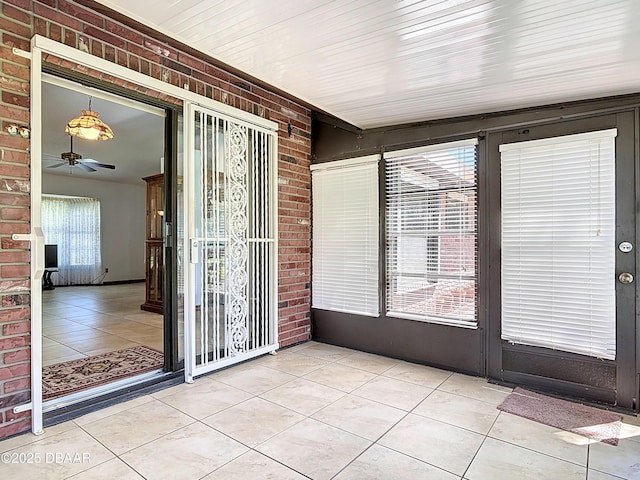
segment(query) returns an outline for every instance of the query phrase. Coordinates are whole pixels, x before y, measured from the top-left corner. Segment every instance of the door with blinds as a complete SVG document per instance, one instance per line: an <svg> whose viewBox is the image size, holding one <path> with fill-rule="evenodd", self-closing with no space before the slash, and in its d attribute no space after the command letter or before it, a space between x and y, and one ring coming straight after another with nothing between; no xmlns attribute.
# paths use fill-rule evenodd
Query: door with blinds
<svg viewBox="0 0 640 480"><path fill-rule="evenodd" d="M277 346L277 175L276 133L189 103L185 116L188 120L185 131L189 153L193 156L185 164L185 217L187 228L187 250L189 261L185 281L185 374L188 382L195 376L275 350Z"/></svg>
<svg viewBox="0 0 640 480"><path fill-rule="evenodd" d="M489 359L489 376L510 382L552 389L557 392L636 409L637 383L635 376L635 249L633 117L627 113L599 118L496 134L490 141L492 167L500 176L490 190L494 207L498 207L501 214L492 220L494 266L491 280L496 287L490 303L491 329Z"/></svg>

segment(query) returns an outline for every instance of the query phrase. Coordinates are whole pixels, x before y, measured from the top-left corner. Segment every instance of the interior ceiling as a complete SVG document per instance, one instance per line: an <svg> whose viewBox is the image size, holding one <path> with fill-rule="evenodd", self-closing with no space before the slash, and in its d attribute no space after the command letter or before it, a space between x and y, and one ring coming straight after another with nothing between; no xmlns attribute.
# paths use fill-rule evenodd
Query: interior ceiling
<svg viewBox="0 0 640 480"><path fill-rule="evenodd" d="M99 0L97 1L361 128L367 128L627 93L640 92L640 2L636 0L278 0L176 0L168 2L153 0Z"/></svg>
<svg viewBox="0 0 640 480"><path fill-rule="evenodd" d="M77 167L61 166L54 168L47 168L63 161L60 157L61 152L70 152L70 137L64 132L67 121L80 115L80 111L88 108L89 95L84 93L43 82L42 96L43 138L42 148L43 156L43 170L45 174L65 175L74 177L133 184L144 184L142 177L160 173L161 158L164 154L164 118L152 113L94 96L92 100L92 109L100 113L100 118L111 127L114 133L114 138L106 141L91 141L74 138L73 152L81 154L84 160L92 159L98 162L116 165L116 170L98 168L93 172L87 172Z"/></svg>

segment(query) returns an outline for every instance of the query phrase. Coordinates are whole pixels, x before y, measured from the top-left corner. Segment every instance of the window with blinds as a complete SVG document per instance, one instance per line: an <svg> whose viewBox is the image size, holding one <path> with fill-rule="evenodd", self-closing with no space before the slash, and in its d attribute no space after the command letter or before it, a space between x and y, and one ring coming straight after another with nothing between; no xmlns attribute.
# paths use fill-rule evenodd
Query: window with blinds
<svg viewBox="0 0 640 480"><path fill-rule="evenodd" d="M477 204L477 140L473 139L394 152L385 153L386 203L386 308L389 316L469 327L476 327Z"/></svg>
<svg viewBox="0 0 640 480"><path fill-rule="evenodd" d="M502 339L516 343L543 347L608 359L615 359L616 346L615 275L615 129L501 145L502 247Z"/></svg>
<svg viewBox="0 0 640 480"><path fill-rule="evenodd" d="M372 316L379 316L379 278L378 274L379 238L378 155L312 165L312 199L313 221L312 250L312 306L316 308Z"/></svg>

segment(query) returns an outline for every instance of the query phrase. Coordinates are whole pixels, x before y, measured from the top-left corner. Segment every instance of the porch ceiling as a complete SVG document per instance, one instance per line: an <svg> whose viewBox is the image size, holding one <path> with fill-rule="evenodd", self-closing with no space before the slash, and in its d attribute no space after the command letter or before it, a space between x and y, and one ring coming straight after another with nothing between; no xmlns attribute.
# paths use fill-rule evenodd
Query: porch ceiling
<svg viewBox="0 0 640 480"><path fill-rule="evenodd" d="M120 12L359 127L366 128L640 91L640 3L636 0L332 0L175 0L167 3L154 0L98 0L102 4Z"/></svg>

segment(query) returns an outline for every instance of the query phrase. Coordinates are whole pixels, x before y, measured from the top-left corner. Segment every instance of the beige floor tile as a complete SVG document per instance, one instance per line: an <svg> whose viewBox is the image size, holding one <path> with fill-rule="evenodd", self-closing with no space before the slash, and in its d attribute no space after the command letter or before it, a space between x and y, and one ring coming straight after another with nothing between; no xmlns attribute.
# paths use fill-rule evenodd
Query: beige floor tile
<svg viewBox="0 0 640 480"><path fill-rule="evenodd" d="M261 397L284 407L290 409L307 416L314 413L345 395L344 392L325 386L300 378L269 391L262 394Z"/></svg>
<svg viewBox="0 0 640 480"><path fill-rule="evenodd" d="M489 433L490 437L494 438L564 460L587 466L587 444L591 442L584 437L517 416L501 412L498 418Z"/></svg>
<svg viewBox="0 0 640 480"><path fill-rule="evenodd" d="M288 352L284 351L275 355L267 355L255 361L257 364L284 372L292 375L301 376L318 369L328 364L326 361L316 358Z"/></svg>
<svg viewBox="0 0 640 480"><path fill-rule="evenodd" d="M357 352L338 360L338 363L352 367L361 369L376 374L381 374L390 368L400 363L400 361L382 356L361 352Z"/></svg>
<svg viewBox="0 0 640 480"><path fill-rule="evenodd" d="M144 480L144 478L137 473L130 467L118 458L115 458L69 478L71 480Z"/></svg>
<svg viewBox="0 0 640 480"><path fill-rule="evenodd" d="M619 480L622 478L620 477L614 476L591 469L588 469L588 473L587 478L589 480Z"/></svg>
<svg viewBox="0 0 640 480"><path fill-rule="evenodd" d="M50 345L42 349L43 360L47 361L51 359L58 358L74 356L80 354L80 352L66 345L59 344L57 345Z"/></svg>
<svg viewBox="0 0 640 480"><path fill-rule="evenodd" d="M451 372L446 371L430 367L405 362L401 362L382 373L384 376L389 377L430 388L436 388L451 376Z"/></svg>
<svg viewBox="0 0 640 480"><path fill-rule="evenodd" d="M202 421L243 444L253 447L265 441L306 418L295 412L260 398L255 397L204 419Z"/></svg>
<svg viewBox="0 0 640 480"><path fill-rule="evenodd" d="M556 479L567 480L584 480L586 476L586 467L567 462L536 452L490 438L487 438L464 477L470 480L511 480L515 479L524 480Z"/></svg>
<svg viewBox="0 0 640 480"><path fill-rule="evenodd" d="M311 419L306 419L255 448L262 453L316 480L326 480L331 478L369 446L370 442L360 437Z"/></svg>
<svg viewBox="0 0 640 480"><path fill-rule="evenodd" d="M345 392L351 392L376 377L377 375L366 371L335 363L331 363L304 376L304 378Z"/></svg>
<svg viewBox="0 0 640 480"><path fill-rule="evenodd" d="M407 411L411 410L427 397L433 390L433 389L383 376L380 376L371 380L366 384L353 391L352 394L356 395Z"/></svg>
<svg viewBox="0 0 640 480"><path fill-rule="evenodd" d="M620 438L625 438L632 441L640 443L640 423L637 425L628 422L630 421L626 418L625 419L620 427Z"/></svg>
<svg viewBox="0 0 640 480"><path fill-rule="evenodd" d="M82 427L95 438L118 455L133 449L194 422L195 420L174 408L167 405L157 400L153 400L144 404L87 424Z"/></svg>
<svg viewBox="0 0 640 480"><path fill-rule="evenodd" d="M216 381L210 380L200 380L190 385L186 384L174 393L166 396L161 397L161 401L189 415L194 418L201 419L238 404L252 397L252 395L246 392Z"/></svg>
<svg viewBox="0 0 640 480"><path fill-rule="evenodd" d="M45 428L43 433L40 435L35 435L29 432L4 440L0 441L0 453L15 449L47 438L65 432L79 428L72 420Z"/></svg>
<svg viewBox="0 0 640 480"><path fill-rule="evenodd" d="M256 395L275 388L298 377L292 375L265 367L251 365L250 367L246 366L243 368L234 367L223 373L216 376L216 380Z"/></svg>
<svg viewBox="0 0 640 480"><path fill-rule="evenodd" d="M63 344L67 344L71 342L93 338L99 338L105 335L99 330L93 328L80 326L66 333L50 334L46 336L55 341Z"/></svg>
<svg viewBox="0 0 640 480"><path fill-rule="evenodd" d="M66 343L67 346L87 355L94 355L96 351L112 351L120 349L128 348L135 345L135 343L116 336L102 336L100 337L75 341Z"/></svg>
<svg viewBox="0 0 640 480"><path fill-rule="evenodd" d="M320 343L316 342L315 342L311 340L306 342L305 342L295 345L286 347L278 351L283 353L286 352L297 352L302 349L307 348L312 345L316 345Z"/></svg>
<svg viewBox="0 0 640 480"><path fill-rule="evenodd" d="M460 427L485 435L489 432L500 411L491 405L483 402L460 396L436 390L432 393L419 405L415 409L413 413L434 419Z"/></svg>
<svg viewBox="0 0 640 480"><path fill-rule="evenodd" d="M200 423L195 423L168 434L150 443L123 454L121 458L144 477L156 480L198 479L248 451L246 447L226 436L207 426Z"/></svg>
<svg viewBox="0 0 640 480"><path fill-rule="evenodd" d="M373 445L335 477L335 480L380 480L385 479L392 480L416 480L420 479L439 480L457 480L459 477L436 467L378 445Z"/></svg>
<svg viewBox="0 0 640 480"><path fill-rule="evenodd" d="M314 414L312 418L363 437L374 442L407 414L405 411L353 395L347 395Z"/></svg>
<svg viewBox="0 0 640 480"><path fill-rule="evenodd" d="M410 414L378 441L379 444L408 455L458 475L462 475L471 462L485 437L467 430L416 415Z"/></svg>
<svg viewBox="0 0 640 480"><path fill-rule="evenodd" d="M488 383L486 379L455 373L442 384L438 388L439 390L471 398L489 403L496 406L503 402L510 392L511 394L512 389Z"/></svg>
<svg viewBox="0 0 640 480"><path fill-rule="evenodd" d="M304 480L308 478L255 451L249 451L220 468L202 479L203 480L255 480L260 479L283 480Z"/></svg>
<svg viewBox="0 0 640 480"><path fill-rule="evenodd" d="M332 345L319 343L314 342L312 345L298 351L297 353L321 359L330 362L338 360L352 354L353 350L348 349Z"/></svg>
<svg viewBox="0 0 640 480"><path fill-rule="evenodd" d="M9 462L5 461L4 455L0 470L3 479L34 479L43 480L67 478L113 458L113 454L79 427L55 435L51 435L29 444L11 451L4 454L9 456ZM17 463L11 462L14 457Z"/></svg>
<svg viewBox="0 0 640 480"><path fill-rule="evenodd" d="M621 439L616 447L602 443L595 443L589 446L589 468L630 480L640 480L640 446L637 442L626 439Z"/></svg>
<svg viewBox="0 0 640 480"><path fill-rule="evenodd" d="M74 419L73 422L79 426L83 426L101 419L106 418L132 408L134 408L152 401L154 399L149 395L145 395L130 400L97 410Z"/></svg>
<svg viewBox="0 0 640 480"><path fill-rule="evenodd" d="M139 344L132 342L123 341L122 343L112 344L109 346L103 346L94 350L90 350L86 351L86 356L93 356L111 352L132 347L138 346Z"/></svg>
<svg viewBox="0 0 640 480"><path fill-rule="evenodd" d="M87 358L87 355L79 353L75 354L61 357L45 358L43 356L43 366L48 366L84 358Z"/></svg>

